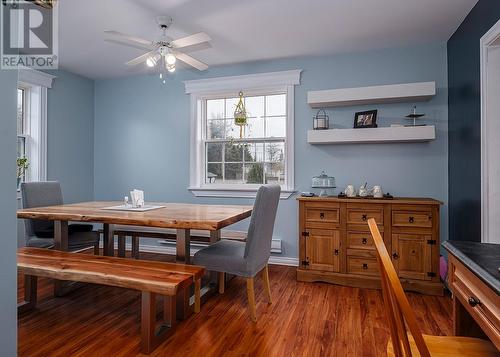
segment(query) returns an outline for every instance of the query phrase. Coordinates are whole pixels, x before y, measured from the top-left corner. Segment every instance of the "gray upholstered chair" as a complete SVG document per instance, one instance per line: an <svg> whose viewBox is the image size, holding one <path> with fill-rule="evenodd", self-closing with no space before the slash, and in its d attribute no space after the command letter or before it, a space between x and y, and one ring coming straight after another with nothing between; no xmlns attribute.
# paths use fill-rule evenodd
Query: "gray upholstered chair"
<svg viewBox="0 0 500 357"><path fill-rule="evenodd" d="M23 208L30 208L50 206L63 204L63 198L60 183L55 181L49 181L47 182L27 182L21 184L21 191ZM26 242L26 246L31 247L46 248L50 249L54 247L54 225L53 221L26 219L25 222ZM68 247L69 251L74 251L94 247L94 254L99 254L99 233L93 231L93 226L88 224L70 224L68 227Z"/></svg>
<svg viewBox="0 0 500 357"><path fill-rule="evenodd" d="M224 273L245 277L247 281L247 293L251 318L256 322L256 312L254 292L254 277L262 270L265 290L270 304L271 299L268 270L268 261L270 257L271 244L275 219L280 195L280 185L264 185L258 190L253 209L246 242L242 242L227 240L220 241L197 252L194 256L194 264L204 266L209 270L219 272L219 292L223 294Z"/></svg>

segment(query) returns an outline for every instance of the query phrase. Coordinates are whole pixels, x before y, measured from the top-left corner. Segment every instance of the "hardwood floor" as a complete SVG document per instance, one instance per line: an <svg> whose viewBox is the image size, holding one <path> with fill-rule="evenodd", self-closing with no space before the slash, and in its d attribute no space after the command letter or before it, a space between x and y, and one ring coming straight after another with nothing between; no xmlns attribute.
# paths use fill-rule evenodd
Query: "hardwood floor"
<svg viewBox="0 0 500 357"><path fill-rule="evenodd" d="M269 270L273 305L268 305L260 275L255 281L258 323L250 322L247 306L245 279L235 278L228 283L224 294L214 296L202 306L201 312L180 323L174 335L156 349L151 356L279 356L384 356L389 335L382 304L381 293L377 290L353 288L321 283L298 283L295 278L295 268L271 265ZM19 317L18 336L18 356L134 356L140 354L140 292L89 284L60 298L52 298L52 283L46 279L39 279L39 301L37 309ZM450 335L452 330L451 321L451 300L449 296L435 297L407 293L410 303L415 310L423 333L438 335ZM141 253L141 259L172 260L171 256ZM19 299L23 296L22 276L19 276Z"/></svg>

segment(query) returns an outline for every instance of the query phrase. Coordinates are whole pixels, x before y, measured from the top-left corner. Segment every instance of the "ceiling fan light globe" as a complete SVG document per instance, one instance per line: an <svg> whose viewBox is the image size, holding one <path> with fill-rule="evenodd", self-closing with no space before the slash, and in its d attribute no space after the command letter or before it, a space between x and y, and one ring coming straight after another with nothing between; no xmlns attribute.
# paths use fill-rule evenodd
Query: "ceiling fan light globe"
<svg viewBox="0 0 500 357"><path fill-rule="evenodd" d="M165 56L166 62L169 65L174 65L176 62L176 58L174 54L170 53Z"/></svg>
<svg viewBox="0 0 500 357"><path fill-rule="evenodd" d="M175 68L176 70L175 66L171 66L173 67L169 67L168 70L171 74L172 73L175 72Z"/></svg>

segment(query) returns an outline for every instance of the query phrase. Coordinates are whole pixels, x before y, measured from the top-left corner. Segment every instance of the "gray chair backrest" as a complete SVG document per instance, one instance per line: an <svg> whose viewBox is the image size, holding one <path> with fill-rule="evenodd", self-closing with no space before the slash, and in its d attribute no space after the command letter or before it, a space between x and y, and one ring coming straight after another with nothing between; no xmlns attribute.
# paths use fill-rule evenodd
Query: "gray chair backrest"
<svg viewBox="0 0 500 357"><path fill-rule="evenodd" d="M60 183L56 181L48 181L46 182L27 182L21 184L21 191L23 208L30 208L50 206L63 204L63 198ZM36 232L47 231L53 229L53 222L51 221L28 219L25 222L26 237L35 236Z"/></svg>
<svg viewBox="0 0 500 357"><path fill-rule="evenodd" d="M248 267L253 270L262 267L262 265L267 263L270 256L271 244L276 214L279 201L281 188L277 185L265 185L260 187L257 193L253 209L246 242L244 257L247 261Z"/></svg>

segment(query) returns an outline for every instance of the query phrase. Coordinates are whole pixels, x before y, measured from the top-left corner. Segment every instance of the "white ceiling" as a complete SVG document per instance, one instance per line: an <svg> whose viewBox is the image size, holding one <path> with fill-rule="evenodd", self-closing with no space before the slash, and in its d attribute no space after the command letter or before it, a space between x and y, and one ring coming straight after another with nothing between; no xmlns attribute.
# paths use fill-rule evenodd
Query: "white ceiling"
<svg viewBox="0 0 500 357"><path fill-rule="evenodd" d="M449 38L478 0L83 0L59 0L60 67L91 78L109 78L139 73L147 70L143 64L131 69L123 63L141 54L141 50L105 42L104 30L116 30L151 40L156 39L160 33L155 22L156 15L168 14L175 20L167 35L175 39L203 30L212 37L212 47L190 53L211 66L225 64L290 57L307 56L348 52L432 42L445 41Z"/></svg>

